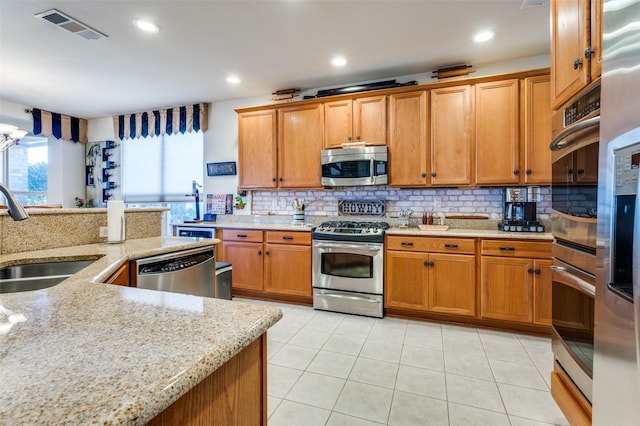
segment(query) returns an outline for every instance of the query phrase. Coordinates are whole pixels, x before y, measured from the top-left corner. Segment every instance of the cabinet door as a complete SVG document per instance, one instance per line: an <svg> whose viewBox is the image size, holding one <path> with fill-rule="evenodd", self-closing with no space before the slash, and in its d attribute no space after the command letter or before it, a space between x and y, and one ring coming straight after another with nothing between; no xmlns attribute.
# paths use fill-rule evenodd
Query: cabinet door
<svg viewBox="0 0 640 426"><path fill-rule="evenodd" d="M325 127L325 133L324 148L339 148L344 143L353 142L352 123L353 123L352 110L352 101L349 99L345 100L324 103Z"/></svg>
<svg viewBox="0 0 640 426"><path fill-rule="evenodd" d="M354 142L365 142L369 145L385 145L387 142L387 123L386 114L387 108L386 95L372 97L353 99L353 130Z"/></svg>
<svg viewBox="0 0 640 426"><path fill-rule="evenodd" d="M232 282L232 288L236 288L259 291L263 290L263 243L250 243L231 241L225 241L223 249L223 256L225 260L233 265Z"/></svg>
<svg viewBox="0 0 640 426"><path fill-rule="evenodd" d="M470 316L475 316L476 308L475 256L432 253L429 257L429 290L428 307L429 311Z"/></svg>
<svg viewBox="0 0 640 426"><path fill-rule="evenodd" d="M312 293L311 273L312 269L311 260L311 247L303 245L267 244L265 254L265 290L269 292L289 295L311 297Z"/></svg>
<svg viewBox="0 0 640 426"><path fill-rule="evenodd" d="M129 271L129 263L127 262L118 268L118 270L105 282L110 284L126 286L130 286Z"/></svg>
<svg viewBox="0 0 640 426"><path fill-rule="evenodd" d="M584 57L585 48L588 46L589 34L587 29L589 17L589 0L551 0L551 65L552 87L552 105L555 110L589 83L589 60Z"/></svg>
<svg viewBox="0 0 640 426"><path fill-rule="evenodd" d="M537 76L524 79L524 124L523 128L524 174L524 183L534 185L549 185L551 181L551 152L549 148L551 140L551 116L550 93L550 76Z"/></svg>
<svg viewBox="0 0 640 426"><path fill-rule="evenodd" d="M419 91L393 95L389 95L389 139L388 143L390 171L390 186L423 186L427 184L429 171L427 161L428 153L427 128L428 124L427 103L428 91Z"/></svg>
<svg viewBox="0 0 640 426"><path fill-rule="evenodd" d="M508 80L476 84L475 89L475 137L476 183L483 185L505 185L518 184L520 180L519 172L519 79Z"/></svg>
<svg viewBox="0 0 640 426"><path fill-rule="evenodd" d="M532 273L528 272L533 268L531 259L494 257L482 256L481 263L481 317L486 318L531 323L533 319L533 286Z"/></svg>
<svg viewBox="0 0 640 426"><path fill-rule="evenodd" d="M591 82L601 76L602 66L602 55L603 11L603 0L590 0L590 46L592 52L590 58L590 64Z"/></svg>
<svg viewBox="0 0 640 426"><path fill-rule="evenodd" d="M471 168L473 151L472 146L473 134L472 94L470 85L451 87L432 90L430 94L431 99L430 118L430 159L431 181L432 185L467 185L471 183L472 172Z"/></svg>
<svg viewBox="0 0 640 426"><path fill-rule="evenodd" d="M598 180L597 172L598 174L599 144L595 143L587 146L586 149L582 149L575 152L575 163L574 178L576 183L585 184L596 184Z"/></svg>
<svg viewBox="0 0 640 426"><path fill-rule="evenodd" d="M428 277L428 267L427 269L428 254L415 252L387 251L386 262L386 273L385 306L391 308L404 308L422 310L427 310L427 305L428 291L427 287Z"/></svg>
<svg viewBox="0 0 640 426"><path fill-rule="evenodd" d="M238 162L239 184L240 188L273 188L277 186L276 112L275 110L267 110L263 111L238 113Z"/></svg>
<svg viewBox="0 0 640 426"><path fill-rule="evenodd" d="M278 135L279 147L278 166L279 172L278 187L283 188L321 188L321 172L320 159L324 136L324 117L322 104L313 104L279 109Z"/></svg>
<svg viewBox="0 0 640 426"><path fill-rule="evenodd" d="M535 273L534 278L534 316L533 321L537 324L546 325L550 326L552 322L552 286L551 269L552 261L548 260L534 260L534 269Z"/></svg>

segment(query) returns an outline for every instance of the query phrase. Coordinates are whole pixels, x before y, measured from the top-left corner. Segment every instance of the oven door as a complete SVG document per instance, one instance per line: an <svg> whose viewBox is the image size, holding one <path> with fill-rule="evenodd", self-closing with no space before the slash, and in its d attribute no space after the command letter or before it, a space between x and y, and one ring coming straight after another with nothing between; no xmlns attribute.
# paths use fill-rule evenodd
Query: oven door
<svg viewBox="0 0 640 426"><path fill-rule="evenodd" d="M552 346L556 360L588 400L592 402L593 371L595 277L567 263L554 259L552 267Z"/></svg>
<svg viewBox="0 0 640 426"><path fill-rule="evenodd" d="M383 244L339 241L324 241L314 240L312 253L313 275L313 287L318 288L349 291L374 294L383 294Z"/></svg>

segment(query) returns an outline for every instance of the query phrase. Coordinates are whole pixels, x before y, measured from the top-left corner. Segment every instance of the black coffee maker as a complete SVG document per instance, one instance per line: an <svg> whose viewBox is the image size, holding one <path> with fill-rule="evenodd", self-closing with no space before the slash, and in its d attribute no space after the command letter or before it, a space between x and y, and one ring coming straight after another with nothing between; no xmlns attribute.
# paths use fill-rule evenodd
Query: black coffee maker
<svg viewBox="0 0 640 426"><path fill-rule="evenodd" d="M540 200L540 193L538 187L511 187L505 188L504 207L504 219L502 223L498 225L499 229L503 231L516 232L544 232L544 227L536 220L536 202Z"/></svg>

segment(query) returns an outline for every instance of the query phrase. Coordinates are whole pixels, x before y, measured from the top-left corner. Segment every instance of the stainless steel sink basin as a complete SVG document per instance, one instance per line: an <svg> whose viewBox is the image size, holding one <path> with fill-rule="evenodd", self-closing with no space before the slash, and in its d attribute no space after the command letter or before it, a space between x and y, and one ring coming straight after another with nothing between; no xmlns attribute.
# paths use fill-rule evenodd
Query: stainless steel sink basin
<svg viewBox="0 0 640 426"><path fill-rule="evenodd" d="M38 263L28 264L4 267L0 269L0 293L7 293L37 290L51 287L57 284L94 262L95 258L90 260L84 260Z"/></svg>

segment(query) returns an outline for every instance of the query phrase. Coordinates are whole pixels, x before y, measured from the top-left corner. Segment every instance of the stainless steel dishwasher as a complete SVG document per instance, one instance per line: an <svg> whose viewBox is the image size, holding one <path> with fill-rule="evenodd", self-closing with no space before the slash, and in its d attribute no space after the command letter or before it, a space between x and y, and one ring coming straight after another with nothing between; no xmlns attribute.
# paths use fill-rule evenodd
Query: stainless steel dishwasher
<svg viewBox="0 0 640 426"><path fill-rule="evenodd" d="M139 288L166 291L206 297L214 297L214 277L215 269L214 252L212 247L199 248L169 253L152 257L135 260L136 270L136 286Z"/></svg>

